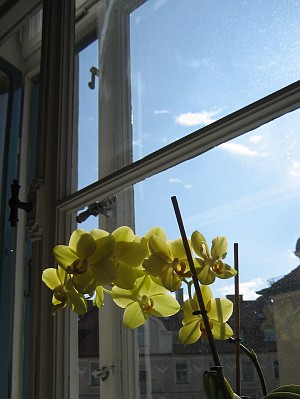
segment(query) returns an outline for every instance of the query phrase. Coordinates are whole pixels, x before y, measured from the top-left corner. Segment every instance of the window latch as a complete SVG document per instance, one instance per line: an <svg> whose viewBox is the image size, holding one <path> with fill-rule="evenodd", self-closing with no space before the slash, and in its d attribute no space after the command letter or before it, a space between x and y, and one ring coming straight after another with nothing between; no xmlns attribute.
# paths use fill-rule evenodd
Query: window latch
<svg viewBox="0 0 300 399"><path fill-rule="evenodd" d="M98 69L95 67L91 67L90 71L91 73L91 80L88 84L88 86L92 91L95 87L95 78L96 76L99 77L99 73L100 73L99 69Z"/></svg>
<svg viewBox="0 0 300 399"><path fill-rule="evenodd" d="M116 196L112 196L108 198L98 202L92 204L88 206L88 209L78 214L76 218L77 223L81 223L85 221L88 217L93 216L95 217L101 214L107 217L109 216L109 212L111 211L112 206L115 202L117 197Z"/></svg>
<svg viewBox="0 0 300 399"><path fill-rule="evenodd" d="M18 220L19 222L18 215L18 210L21 209L27 212L28 213L32 211L33 209L33 204L31 203L26 203L19 200L19 194L20 186L17 179L14 179L12 184L11 185L11 198L9 199L10 213L9 222L10 220L11 227L16 227Z"/></svg>
<svg viewBox="0 0 300 399"><path fill-rule="evenodd" d="M92 372L92 376L96 378L101 378L102 381L104 381L108 378L110 374L110 370L111 370L113 374L114 369L114 367L113 365L108 367L106 366L104 366L99 369L93 370Z"/></svg>

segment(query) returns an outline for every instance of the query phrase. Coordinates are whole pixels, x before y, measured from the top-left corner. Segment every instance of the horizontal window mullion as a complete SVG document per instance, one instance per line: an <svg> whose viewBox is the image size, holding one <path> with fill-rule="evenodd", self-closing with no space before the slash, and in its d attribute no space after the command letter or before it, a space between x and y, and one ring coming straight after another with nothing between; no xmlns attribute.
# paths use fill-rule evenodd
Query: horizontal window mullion
<svg viewBox="0 0 300 399"><path fill-rule="evenodd" d="M241 109L172 143L133 163L103 178L66 198L58 204L58 211L70 212L111 195L116 194L122 190L147 178L197 156L222 143L237 137L279 117L300 107L300 81L298 81Z"/></svg>

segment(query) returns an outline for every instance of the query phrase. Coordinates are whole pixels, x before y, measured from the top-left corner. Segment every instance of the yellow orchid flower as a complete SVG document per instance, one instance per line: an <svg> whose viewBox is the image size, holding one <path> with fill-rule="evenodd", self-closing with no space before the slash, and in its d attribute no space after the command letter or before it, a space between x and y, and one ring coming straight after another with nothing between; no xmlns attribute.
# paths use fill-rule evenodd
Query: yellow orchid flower
<svg viewBox="0 0 300 399"><path fill-rule="evenodd" d="M215 339L224 340L229 338L233 335L233 331L226 322L230 317L233 311L233 304L230 300L223 298L214 298L210 289L207 285L201 285L200 289L202 294L205 307L209 320L211 330ZM179 332L179 341L183 344L190 344L194 343L200 339L200 337L206 337L207 334L201 313L194 313L200 310L196 294L194 294L194 297L184 302L183 307L183 318L182 322L183 326Z"/></svg>
<svg viewBox="0 0 300 399"><path fill-rule="evenodd" d="M179 311L180 306L176 299L163 287L155 283L151 276L145 274L145 276L138 278L134 287L132 290L126 290L115 286L112 289L112 298L117 305L125 309L123 320L124 325L133 329L138 327L144 323L150 316L161 317L167 317L175 314Z"/></svg>
<svg viewBox="0 0 300 399"><path fill-rule="evenodd" d="M158 277L165 288L171 291L176 291L182 286L182 278L190 277L191 273L188 264L184 247L181 239L169 241L164 238L155 235L149 236L148 245L150 252L150 257L143 262L143 266L148 273L153 276Z"/></svg>
<svg viewBox="0 0 300 399"><path fill-rule="evenodd" d="M53 296L52 300L53 306L52 315L58 310L65 307L68 305L75 312L79 314L84 314L87 310L87 304L85 299L83 295L76 291L72 283L70 276L59 266L58 269L52 268L45 269L42 274L42 279L45 284L53 291Z"/></svg>
<svg viewBox="0 0 300 399"><path fill-rule="evenodd" d="M98 229L96 234L93 230L91 233L81 229L77 229L71 235L68 246L64 245L59 245L54 248L54 255L58 264L68 273L72 275L72 280L75 287L79 292L83 293L92 294L95 290L97 285L109 284L113 279L117 277L117 268L114 261L111 258L115 250L115 239L105 231Z"/></svg>
<svg viewBox="0 0 300 399"><path fill-rule="evenodd" d="M195 231L192 235L191 240L192 247L195 252L200 258L196 258L195 260L197 264L195 265L198 270L201 269L198 273L198 278L201 283L207 285L212 284L215 280L216 277L223 279L227 279L234 276L237 271L227 264L222 261L226 257L228 249L228 245L226 237L222 236L214 238L212 242L211 250L210 250L205 238L199 231Z"/></svg>
<svg viewBox="0 0 300 399"><path fill-rule="evenodd" d="M72 280L75 287L79 292L90 294L94 292L97 286L101 286L113 283L124 288L132 288L139 273L133 269L140 266L147 253L146 241L136 242L134 233L128 226L122 226L110 234L106 230L95 229L90 232L80 229L75 230L71 236L68 246L64 245L59 245L54 248L54 255L58 264L66 270L66 272L72 275Z"/></svg>

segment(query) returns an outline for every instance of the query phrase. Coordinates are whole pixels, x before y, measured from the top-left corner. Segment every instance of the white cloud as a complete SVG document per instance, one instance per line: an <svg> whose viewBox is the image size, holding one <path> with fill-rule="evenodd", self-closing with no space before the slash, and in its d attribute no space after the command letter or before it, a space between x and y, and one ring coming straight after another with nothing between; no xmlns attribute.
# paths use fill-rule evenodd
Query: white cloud
<svg viewBox="0 0 300 399"><path fill-rule="evenodd" d="M163 6L164 5L168 2L170 1L168 0L157 0L155 4L154 5L153 9L156 10Z"/></svg>
<svg viewBox="0 0 300 399"><path fill-rule="evenodd" d="M169 183L174 184L178 184L182 185L185 189L189 189L193 187L193 185L192 184L184 183L181 179L177 178L169 178Z"/></svg>
<svg viewBox="0 0 300 399"><path fill-rule="evenodd" d="M133 143L133 146L139 147L143 147L143 145L141 141L142 140L133 140L132 145Z"/></svg>
<svg viewBox="0 0 300 399"><path fill-rule="evenodd" d="M246 282L240 283L239 286L239 290L241 295L243 295L243 299L246 300L254 300L260 296L255 292L267 286L266 282L260 278L256 278L256 279ZM235 291L234 284L230 284L230 285L217 289L221 296L225 296L229 294L233 295Z"/></svg>
<svg viewBox="0 0 300 399"><path fill-rule="evenodd" d="M300 176L300 162L295 160L292 160L291 163L289 172L289 176L299 178Z"/></svg>
<svg viewBox="0 0 300 399"><path fill-rule="evenodd" d="M214 122L215 122L216 119L212 117L216 115L222 110L219 110L215 111L204 111L197 113L188 112L188 113L181 114L175 118L176 123L182 126L186 126L207 125Z"/></svg>
<svg viewBox="0 0 300 399"><path fill-rule="evenodd" d="M262 141L263 137L260 135L252 135L249 139L250 142L256 144Z"/></svg>
<svg viewBox="0 0 300 399"><path fill-rule="evenodd" d="M163 109L161 110L155 110L152 112L156 115L163 114L170 114L170 111Z"/></svg>
<svg viewBox="0 0 300 399"><path fill-rule="evenodd" d="M234 201L228 202L216 207L212 207L205 211L191 215L185 219L185 227L198 225L198 228L215 223L219 223L224 220L228 219L237 215L243 214L266 206L270 207L272 204L281 203L289 199L294 197L298 198L299 194L299 189L294 183L286 182L286 183L269 188L238 198Z"/></svg>
<svg viewBox="0 0 300 399"><path fill-rule="evenodd" d="M182 180L178 178L171 178L170 177L169 182L173 184L176 183L180 183L181 185L182 181Z"/></svg>
<svg viewBox="0 0 300 399"><path fill-rule="evenodd" d="M260 153L257 151L253 150L246 146L245 145L236 143L228 142L229 143L224 143L219 146L221 148L229 152L229 153L246 156L255 157L259 156L263 156L265 155L264 153Z"/></svg>

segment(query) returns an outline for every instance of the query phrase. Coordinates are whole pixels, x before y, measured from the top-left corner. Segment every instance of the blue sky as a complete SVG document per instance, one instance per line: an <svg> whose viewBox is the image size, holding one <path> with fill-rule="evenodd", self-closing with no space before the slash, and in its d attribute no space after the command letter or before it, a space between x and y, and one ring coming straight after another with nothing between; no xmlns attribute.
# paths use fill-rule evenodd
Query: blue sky
<svg viewBox="0 0 300 399"><path fill-rule="evenodd" d="M133 13L131 20L131 67L134 139L134 158L138 159L163 146L297 80L300 61L300 30L299 21L300 5L293 1L200 1L154 0L147 2ZM138 184L135 190L137 231L141 234L155 222L165 227L171 240L179 235L170 199L171 195L176 195L180 204L187 231L200 230L210 240L217 235L227 235L230 244L229 259L232 263L233 243L238 241L240 248L240 279L246 293L249 287L252 292L266 286L268 279L286 274L299 264L293 253L300 231L297 222L300 216L299 185L300 175L298 127L300 120L300 112L295 112L234 140L224 144L198 158L194 159Z"/></svg>
<svg viewBox="0 0 300 399"><path fill-rule="evenodd" d="M295 1L258 0L250 1L149 0L131 15L131 69L134 160L139 159L155 150L224 116L298 79L300 60L299 4ZM239 138L224 144L201 156L135 185L136 233L143 234L155 224L164 227L170 239L178 238L179 234L170 198L177 195L188 235L197 228L210 240L217 235L227 235L229 242L228 262L232 263L234 241L239 243L241 293L252 299L255 291L267 286L267 280L287 273L298 265L298 260L294 255L296 241L300 235L300 211L299 186L300 182L299 133L300 112L296 111ZM97 152L95 142L97 131L97 87L93 92L87 87L90 66L97 65L97 44L86 49L80 65L82 102L80 106L80 188L97 180ZM232 293L231 280L217 285L217 293Z"/></svg>

